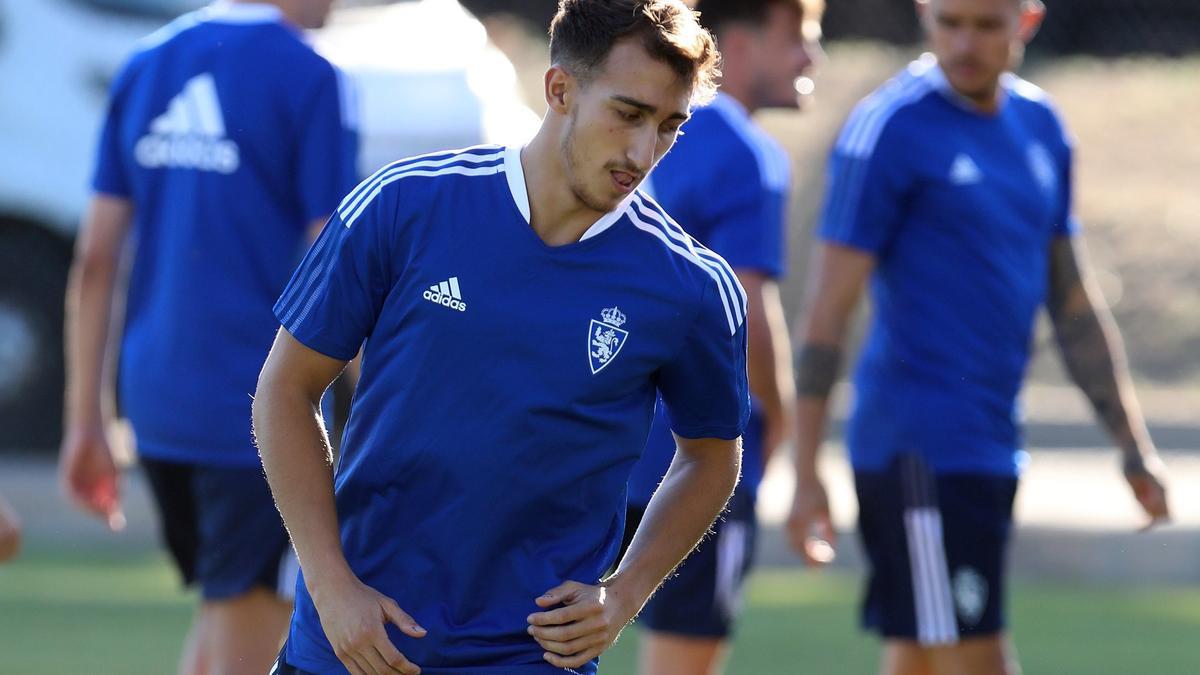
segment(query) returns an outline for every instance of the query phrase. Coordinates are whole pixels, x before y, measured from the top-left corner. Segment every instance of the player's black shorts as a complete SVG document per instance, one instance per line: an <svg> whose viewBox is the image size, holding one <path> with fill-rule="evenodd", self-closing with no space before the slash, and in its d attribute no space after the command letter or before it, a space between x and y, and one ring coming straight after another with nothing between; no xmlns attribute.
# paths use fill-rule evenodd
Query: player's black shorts
<svg viewBox="0 0 1200 675"><path fill-rule="evenodd" d="M898 456L885 472L855 472L855 481L860 506L859 529L870 567L862 615L864 626L888 638L912 640L928 646L954 644L960 637L993 635L1005 628L1005 567L1017 481L1016 477L976 474L934 475L918 455Z"/></svg>
<svg viewBox="0 0 1200 675"><path fill-rule="evenodd" d="M298 569L288 538L261 469L212 467L144 458L140 460L157 503L163 537L186 585L198 584L205 600L219 600L239 596L259 585L286 599L292 599Z"/></svg>
<svg viewBox="0 0 1200 675"><path fill-rule="evenodd" d="M752 563L757 530L753 494L739 485L726 510L713 526L713 531L662 586L644 607L637 620L640 627L660 632L707 638L724 638L731 634L734 622L741 610L744 581ZM643 515L643 508L631 507L627 512L625 536L622 555Z"/></svg>

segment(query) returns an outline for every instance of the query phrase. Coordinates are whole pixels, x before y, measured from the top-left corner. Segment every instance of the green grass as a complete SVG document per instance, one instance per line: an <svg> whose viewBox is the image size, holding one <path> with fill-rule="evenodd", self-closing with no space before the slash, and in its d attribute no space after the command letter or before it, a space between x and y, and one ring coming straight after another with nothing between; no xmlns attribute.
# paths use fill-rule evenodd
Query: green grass
<svg viewBox="0 0 1200 675"><path fill-rule="evenodd" d="M164 557L158 554L56 550L36 547L14 563L0 569L0 672L27 675L78 673L126 675L171 673L190 618L194 596L182 593ZM1013 597L1015 636L1027 674L1127 675L1131 673L1189 675L1200 671L1200 589L1159 587L1146 589L1049 586L1019 582ZM747 608L729 670L730 675L786 675L874 673L878 652L877 642L855 630L858 582L844 574L815 575L791 570L768 570L757 573L749 590ZM632 673L637 630L630 630L604 659L602 672L609 675Z"/></svg>

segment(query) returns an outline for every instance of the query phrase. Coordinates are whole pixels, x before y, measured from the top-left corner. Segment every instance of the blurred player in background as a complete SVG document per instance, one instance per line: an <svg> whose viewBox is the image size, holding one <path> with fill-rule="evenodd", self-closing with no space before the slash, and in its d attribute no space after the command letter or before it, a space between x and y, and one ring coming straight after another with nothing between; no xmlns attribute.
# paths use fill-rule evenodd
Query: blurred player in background
<svg viewBox="0 0 1200 675"><path fill-rule="evenodd" d="M1118 332L1089 272L1071 203L1072 141L1045 92L1009 73L1044 15L1041 3L1018 0L928 0L917 3L932 51L860 103L848 119L832 154L827 198L819 230L822 243L802 332L804 343L798 359L798 448L796 493L788 526L793 544L812 563L822 562L834 540L826 494L816 469L831 389L837 377L849 316L870 279L874 314L854 378L856 399L846 434L860 506L859 527L870 566L862 622L884 638L881 672L887 675L1010 675L1021 670L1005 634L1005 560L1021 458L1015 402L1029 358L1035 314L1045 304L1068 370L1122 450L1125 477L1152 524L1168 517L1163 471L1134 396Z"/></svg>
<svg viewBox="0 0 1200 675"><path fill-rule="evenodd" d="M0 564L15 557L20 551L22 539L22 531L20 519L14 508L0 494Z"/></svg>
<svg viewBox="0 0 1200 675"><path fill-rule="evenodd" d="M791 368L791 350L777 282L785 273L790 160L785 151L752 120L751 115L761 108L800 108L811 93L812 81L805 76L820 58L820 4L812 0L703 0L696 4L702 23L716 35L722 56L722 80L716 100L693 113L676 145L649 177L650 191L688 232L725 258L733 268L748 295L748 372L754 408L744 438L742 478L728 507L709 536L646 605L638 621L641 642L640 669L645 675L695 675L721 672L741 598L742 584L751 565L756 531L755 506L757 488L773 450L790 435L795 402ZM660 405L647 446L631 477L626 538L631 538L654 492L675 455L675 443L666 413Z"/></svg>
<svg viewBox="0 0 1200 675"><path fill-rule="evenodd" d="M102 374L121 254L128 241L134 246L120 350L119 401L136 434L138 453L158 505L164 539L186 583L199 585L201 604L179 666L182 673L261 673L267 670L285 632L295 577L294 560L253 446L250 424L251 394L276 326L270 310L310 237L354 181L355 138L339 73L304 41L303 30L324 24L331 0L281 0L263 4L222 2L183 17L145 40L116 78L99 145L93 197L80 232L69 287L67 426L60 459L61 480L73 501L119 528L122 523L117 470L105 434L116 410Z"/></svg>
<svg viewBox="0 0 1200 675"><path fill-rule="evenodd" d="M746 368L746 296L725 261L690 238L637 186L672 144L694 101L704 102L713 92L717 57L714 41L680 0L562 0L551 28L551 65L544 77L547 112L535 138L524 148L485 146L412 158L389 165L346 197L275 308L282 328L263 370L253 412L264 465L302 566L294 619L278 673L507 674L596 673L597 659L712 523L735 487L749 402ZM678 434L676 457L616 573L602 579L621 547L628 476L649 432L658 391ZM361 373L335 478L324 427L314 410L325 388L366 340Z"/></svg>

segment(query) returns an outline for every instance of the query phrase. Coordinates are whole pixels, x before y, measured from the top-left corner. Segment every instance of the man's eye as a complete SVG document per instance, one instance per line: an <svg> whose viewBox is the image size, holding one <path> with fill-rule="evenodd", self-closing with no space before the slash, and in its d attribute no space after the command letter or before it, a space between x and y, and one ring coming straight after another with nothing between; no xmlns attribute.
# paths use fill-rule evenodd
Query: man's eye
<svg viewBox="0 0 1200 675"><path fill-rule="evenodd" d="M617 110L618 116L623 120L630 122L636 121L640 116L637 112L630 112L622 110Z"/></svg>

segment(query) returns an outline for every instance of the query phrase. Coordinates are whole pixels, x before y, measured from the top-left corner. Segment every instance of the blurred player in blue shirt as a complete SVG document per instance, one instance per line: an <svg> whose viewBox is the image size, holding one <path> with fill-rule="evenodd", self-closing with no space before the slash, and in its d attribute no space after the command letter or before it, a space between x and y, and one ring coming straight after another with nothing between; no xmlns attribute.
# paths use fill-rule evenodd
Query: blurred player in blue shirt
<svg viewBox="0 0 1200 675"><path fill-rule="evenodd" d="M746 296L730 266L691 237L637 186L673 142L693 103L712 96L717 56L712 38L680 0L564 0L551 27L551 66L545 77L546 115L537 136L524 148L478 147L406 159L383 169L345 197L275 307L282 329L262 373L254 407L255 427L268 477L303 567L291 632L276 669L280 673L379 672L510 675L596 672L599 656L711 524L735 486L750 403L746 371ZM678 438L677 456L618 570L605 579L622 540L628 476L646 441L659 391ZM361 348L362 372L335 473L316 406L326 386Z"/></svg>
<svg viewBox="0 0 1200 675"><path fill-rule="evenodd" d="M729 506L706 539L646 605L638 620L641 638L640 671L649 675L719 673L741 599L742 585L751 565L756 532L755 498L767 461L779 443L789 436L794 404L790 346L777 282L785 273L790 160L785 151L750 118L758 108L800 108L811 92L812 81L804 76L820 56L820 3L797 0L705 0L696 4L703 24L715 33L722 55L721 89L713 103L694 112L678 142L649 177L650 191L693 236L723 256L734 269L748 294L748 369L753 405L749 426L744 436L742 478ZM660 407L646 447L631 477L626 532L631 537L645 508L676 451L669 420Z"/></svg>
<svg viewBox="0 0 1200 675"><path fill-rule="evenodd" d="M1020 672L1004 630L1004 567L1021 454L1015 402L1030 354L1034 319L1040 306L1047 307L1067 368L1123 451L1125 477L1152 523L1168 516L1161 466L1132 391L1123 351L1110 315L1090 277L1071 204L1072 141L1045 92L1007 72L1043 18L1040 3L1017 0L932 0L917 3L932 50L859 104L847 122L831 155L816 282L803 324L804 345L798 359L798 439L797 488L789 525L793 545L812 563L826 562L834 542L826 495L815 465L826 422L828 396L836 378L848 319L869 279L874 312L854 376L855 400L846 434L859 500L859 526L870 567L862 621L886 640L881 671L887 675L970 673L988 675Z"/></svg>
<svg viewBox="0 0 1200 675"><path fill-rule="evenodd" d="M120 253L130 239L133 253L120 346L118 401L135 432L138 453L159 508L164 539L186 583L199 585L202 602L181 666L181 672L263 672L270 664L289 614L296 567L250 436L250 405L257 375L276 329L271 308L311 235L353 183L356 141L344 88L337 70L305 42L303 30L324 24L330 0L295 0L276 4L220 3L184 16L144 41L115 78L97 155L93 197L80 232L69 292L69 392L61 468L65 485L76 502L118 527L121 521L116 469L104 434L115 408L101 377Z"/></svg>

